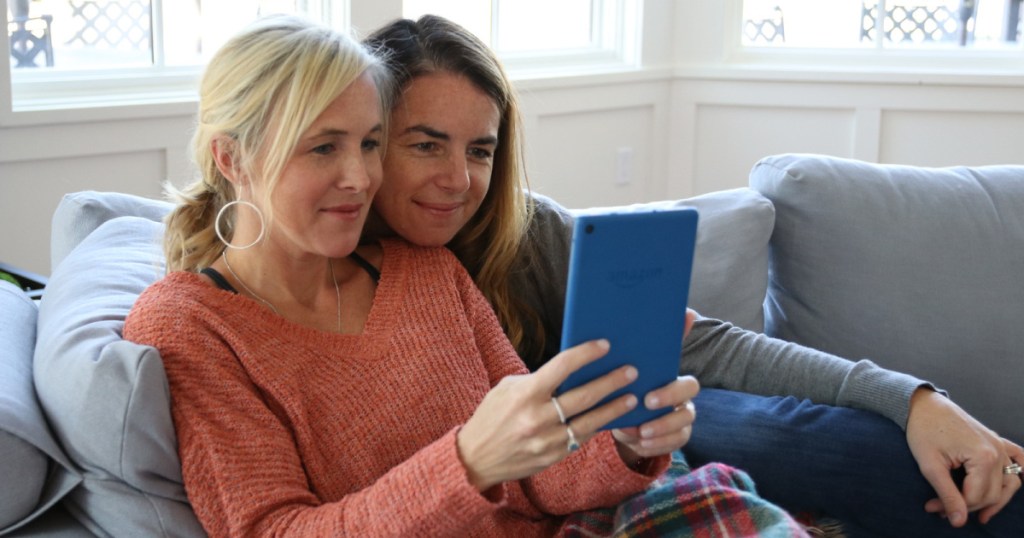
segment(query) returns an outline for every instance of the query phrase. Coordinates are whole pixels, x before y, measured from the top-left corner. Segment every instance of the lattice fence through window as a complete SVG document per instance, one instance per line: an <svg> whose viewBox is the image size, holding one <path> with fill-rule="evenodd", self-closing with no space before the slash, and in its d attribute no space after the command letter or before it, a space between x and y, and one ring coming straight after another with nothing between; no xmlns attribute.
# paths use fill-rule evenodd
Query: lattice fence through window
<svg viewBox="0 0 1024 538"><path fill-rule="evenodd" d="M66 44L75 47L86 47L123 50L147 50L151 48L151 8L149 0L69 0L72 10L72 22L77 28L74 35Z"/></svg>
<svg viewBox="0 0 1024 538"><path fill-rule="evenodd" d="M957 41L959 33L959 12L946 6L914 5L898 4L886 9L882 30L884 39L892 43L905 42L919 43L924 42ZM877 38L875 21L878 11L877 2L864 2L862 12L861 39L873 41Z"/></svg>
<svg viewBox="0 0 1024 538"><path fill-rule="evenodd" d="M761 18L753 18L745 20L743 30L745 39L752 43L766 43L785 42L785 30L783 12L780 6L775 6L769 17Z"/></svg>

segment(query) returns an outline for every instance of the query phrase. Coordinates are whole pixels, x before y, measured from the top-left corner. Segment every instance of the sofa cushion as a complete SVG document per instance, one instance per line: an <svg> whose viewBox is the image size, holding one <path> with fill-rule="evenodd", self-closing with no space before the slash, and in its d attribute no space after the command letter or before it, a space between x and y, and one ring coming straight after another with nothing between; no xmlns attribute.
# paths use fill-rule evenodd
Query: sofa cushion
<svg viewBox="0 0 1024 538"><path fill-rule="evenodd" d="M117 536L181 536L202 535L202 530L185 498L170 411L169 390L157 350L120 339L124 321L138 294L164 274L161 246L162 224L146 218L127 216L105 221L69 252L53 272L39 307L38 342L35 353L35 382L40 401L69 457L82 469L84 484L70 495L65 504L72 515L95 532Z"/></svg>
<svg viewBox="0 0 1024 538"><path fill-rule="evenodd" d="M616 207L622 209L686 206L697 208L699 215L698 228L688 305L703 316L724 320L747 329L759 332L763 330L763 304L767 286L768 244L774 221L774 210L770 201L749 187L715 192L685 199L641 203ZM602 208L574 209L574 213L584 213Z"/></svg>
<svg viewBox="0 0 1024 538"><path fill-rule="evenodd" d="M7 281L0 281L0 455L0 483L7 485L15 484L19 487L0 487L0 530L11 526L29 514L39 501L48 471L48 457L30 440L49 436L33 390L31 365L36 325L37 309L23 291Z"/></svg>
<svg viewBox="0 0 1024 538"><path fill-rule="evenodd" d="M103 223L118 216L136 216L160 222L173 206L169 202L116 192L82 191L67 194L61 200L51 222L51 272L56 269L66 255L88 235Z"/></svg>
<svg viewBox="0 0 1024 538"><path fill-rule="evenodd" d="M40 498L48 471L48 459L43 452L22 438L11 433L3 423L7 417L0 417L0 451L3 455L0 465L0 479L5 485L16 484L16 487L6 486L0 490L0 529L12 526L33 511Z"/></svg>
<svg viewBox="0 0 1024 538"><path fill-rule="evenodd" d="M775 231L771 240L770 281L766 312L766 333L852 359L867 357L888 368L910 373L938 384L965 409L1004 436L1024 443L1024 424L1012 410L1024 408L1024 356L1024 279L1024 166L929 168L877 164L815 155L780 155L762 159L752 170L750 184L770 198L776 209Z"/></svg>
<svg viewBox="0 0 1024 538"><path fill-rule="evenodd" d="M33 349L35 345L38 309L23 291L6 281L0 281L0 456L0 510L0 534L21 527L55 503L80 481L80 477L73 471L66 457L52 436L37 399L33 385L32 368Z"/></svg>

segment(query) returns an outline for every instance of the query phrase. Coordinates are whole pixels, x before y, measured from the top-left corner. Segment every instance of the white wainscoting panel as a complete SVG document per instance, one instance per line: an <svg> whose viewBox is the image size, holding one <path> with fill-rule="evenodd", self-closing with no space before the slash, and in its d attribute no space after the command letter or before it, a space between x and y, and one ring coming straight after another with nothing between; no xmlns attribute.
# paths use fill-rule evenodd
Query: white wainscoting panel
<svg viewBox="0 0 1024 538"><path fill-rule="evenodd" d="M894 110L883 112L881 122L882 150L880 156L880 162L926 166L984 165L991 164L1024 164L1024 112L907 111Z"/></svg>
<svg viewBox="0 0 1024 538"><path fill-rule="evenodd" d="M541 116L531 134L532 164L531 187L538 192L550 196L569 207L585 207L646 201L651 198L653 146L653 106ZM628 183L618 183L620 160L626 174ZM628 157L619 153L632 153Z"/></svg>
<svg viewBox="0 0 1024 538"><path fill-rule="evenodd" d="M767 155L790 152L803 153L821 153L842 156L853 155L855 135L855 111L847 109L715 105L697 105L693 128L696 132L693 168L693 190L696 195L719 190L747 186L750 169L761 158Z"/></svg>
<svg viewBox="0 0 1024 538"><path fill-rule="evenodd" d="M669 130L673 120L670 105L670 80L665 72L654 70L621 76L599 76L588 80L570 77L552 81L525 81L519 85L526 144L526 160L531 188L554 198L568 207L604 206L667 198L671 179L668 174ZM628 169L629 183L616 183L619 154L624 147L633 150Z"/></svg>

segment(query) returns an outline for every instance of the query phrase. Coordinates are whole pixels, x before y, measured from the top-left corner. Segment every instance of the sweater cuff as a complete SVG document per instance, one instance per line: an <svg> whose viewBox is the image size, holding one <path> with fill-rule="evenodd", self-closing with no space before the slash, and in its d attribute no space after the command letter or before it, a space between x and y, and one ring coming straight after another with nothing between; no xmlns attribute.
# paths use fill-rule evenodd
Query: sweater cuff
<svg viewBox="0 0 1024 538"><path fill-rule="evenodd" d="M425 491L446 491L450 492L440 511L456 518L469 522L476 522L481 516L495 511L504 506L507 495L504 484L499 484L482 493L470 483L467 470L458 453L457 434L460 428L454 428L436 442L431 444L426 450L436 447L440 452L435 459L436 466L431 474L432 479L440 479L441 483L426 484Z"/></svg>
<svg viewBox="0 0 1024 538"><path fill-rule="evenodd" d="M643 458L640 466L635 469L622 460L619 456L614 437L610 431L605 431L598 435L597 440L600 445L600 450L605 454L610 454L611 463L609 467L613 476L628 476L630 481L634 481L634 485L639 485L643 488L647 487L652 479L657 477L667 470L671 462L670 455L664 455L651 458Z"/></svg>
<svg viewBox="0 0 1024 538"><path fill-rule="evenodd" d="M945 395L945 391L938 389L932 384L910 375L881 368L868 359L856 362L840 390L837 401L837 405L863 409L875 412L891 420L905 431L909 417L911 397L918 388L928 388Z"/></svg>

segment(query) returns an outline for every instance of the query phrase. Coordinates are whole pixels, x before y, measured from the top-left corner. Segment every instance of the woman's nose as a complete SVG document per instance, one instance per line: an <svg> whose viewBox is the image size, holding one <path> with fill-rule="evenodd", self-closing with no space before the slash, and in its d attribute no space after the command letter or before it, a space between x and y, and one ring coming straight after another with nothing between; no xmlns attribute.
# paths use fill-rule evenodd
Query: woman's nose
<svg viewBox="0 0 1024 538"><path fill-rule="evenodd" d="M339 188L352 190L358 192L363 191L368 189L371 183L370 171L368 169L368 163L361 157L352 157L345 160L339 172L339 177L337 183Z"/></svg>
<svg viewBox="0 0 1024 538"><path fill-rule="evenodd" d="M447 170L437 178L437 184L445 190L452 192L463 192L469 189L470 181L470 175L467 161L464 156L453 156L448 162Z"/></svg>

